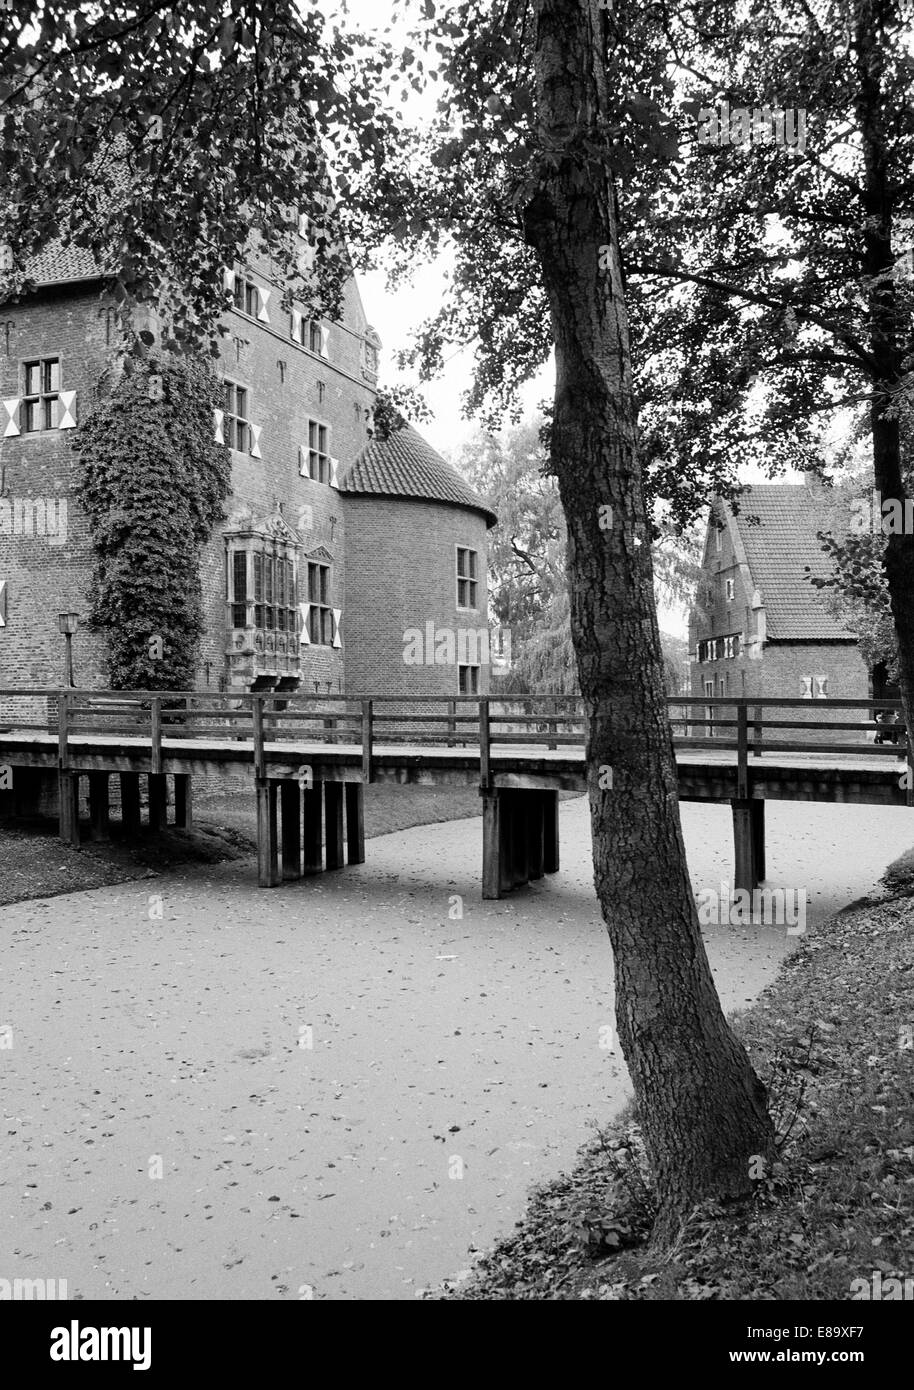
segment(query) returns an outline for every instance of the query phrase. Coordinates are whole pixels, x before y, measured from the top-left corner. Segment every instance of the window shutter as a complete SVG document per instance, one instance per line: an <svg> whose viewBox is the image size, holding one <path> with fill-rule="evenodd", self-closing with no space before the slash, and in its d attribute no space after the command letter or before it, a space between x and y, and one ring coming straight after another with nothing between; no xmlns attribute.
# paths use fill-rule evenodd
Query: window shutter
<svg viewBox="0 0 914 1390"><path fill-rule="evenodd" d="M249 427L251 434L252 442L250 450L250 456L257 458L262 458L259 442L262 431L262 427L250 423Z"/></svg>
<svg viewBox="0 0 914 1390"><path fill-rule="evenodd" d="M322 323L320 327L321 341L320 354L325 358L329 358L329 343L330 329Z"/></svg>
<svg viewBox="0 0 914 1390"><path fill-rule="evenodd" d="M224 411L218 408L214 410L214 439L216 443L225 444L224 431Z"/></svg>
<svg viewBox="0 0 914 1390"><path fill-rule="evenodd" d="M329 482L332 487L339 489L339 461L335 458L331 457L329 461L330 463L330 478Z"/></svg>
<svg viewBox="0 0 914 1390"><path fill-rule="evenodd" d="M815 698L828 698L828 676L815 676Z"/></svg>
<svg viewBox="0 0 914 1390"><path fill-rule="evenodd" d="M334 634L332 644L333 648L342 649L342 644L340 629L341 625L342 610L336 609L332 610L334 625Z"/></svg>
<svg viewBox="0 0 914 1390"><path fill-rule="evenodd" d="M299 472L301 476L309 477L309 450L303 445L299 445Z"/></svg>
<svg viewBox="0 0 914 1390"><path fill-rule="evenodd" d="M301 616L302 626L300 637L300 644L311 645L309 627L311 603L309 602L299 604L299 612Z"/></svg>
<svg viewBox="0 0 914 1390"><path fill-rule="evenodd" d="M258 320L265 323L269 323L270 321L267 309L267 305L271 296L271 290L257 285L257 290L259 301L259 307L257 315Z"/></svg>
<svg viewBox="0 0 914 1390"><path fill-rule="evenodd" d="M233 295L235 290L236 272L231 269L226 267L223 271L223 280L224 288L226 292Z"/></svg>
<svg viewBox="0 0 914 1390"><path fill-rule="evenodd" d="M61 415L58 425L59 429L76 428L75 408L76 392L72 391L60 391L59 396Z"/></svg>
<svg viewBox="0 0 914 1390"><path fill-rule="evenodd" d="M801 698L806 699L812 699L812 676L805 676L801 678L802 682Z"/></svg>
<svg viewBox="0 0 914 1390"><path fill-rule="evenodd" d="M297 342L301 342L301 335L302 315L301 311L293 308L291 312L291 338Z"/></svg>
<svg viewBox="0 0 914 1390"><path fill-rule="evenodd" d="M3 405L7 416L7 420L4 432L4 437L18 436L20 432L16 417L20 403L20 398L12 398L3 400Z"/></svg>
<svg viewBox="0 0 914 1390"><path fill-rule="evenodd" d="M0 629L6 626L7 598L6 592L7 588L7 580L0 580Z"/></svg>

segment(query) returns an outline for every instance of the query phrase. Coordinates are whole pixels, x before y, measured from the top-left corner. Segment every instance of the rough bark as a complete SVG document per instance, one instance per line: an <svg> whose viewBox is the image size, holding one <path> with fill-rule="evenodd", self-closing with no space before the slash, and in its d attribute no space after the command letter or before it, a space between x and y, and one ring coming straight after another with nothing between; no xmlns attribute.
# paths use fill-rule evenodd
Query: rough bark
<svg viewBox="0 0 914 1390"><path fill-rule="evenodd" d="M526 236L538 253L551 306L557 372L551 458L568 524L572 633L588 721L587 756L596 888L615 959L617 1029L634 1088L661 1206L656 1238L667 1239L698 1200L737 1199L751 1191L751 1157L771 1154L774 1139L763 1087L724 1019L706 957L686 863L679 816L675 760L666 706L647 520L638 460L627 319L623 296L612 181L605 159L591 153L599 143L599 116L606 106L600 0L537 0L536 89L543 155L538 186L525 212Z"/></svg>
<svg viewBox="0 0 914 1390"><path fill-rule="evenodd" d="M903 516L906 491L902 465L901 433L897 413L897 397L904 378L902 329L894 271L893 227L896 192L888 158L889 141L885 127L887 98L884 89L887 43L886 30L894 17L894 6L884 0L863 0L856 13L857 95L856 110L861 136L863 163L862 191L864 270L868 287L868 348L872 366L872 399L870 409L874 482L883 502L898 500ZM914 729L914 535L893 532L888 538L884 560L890 602L898 642L900 683L909 743Z"/></svg>

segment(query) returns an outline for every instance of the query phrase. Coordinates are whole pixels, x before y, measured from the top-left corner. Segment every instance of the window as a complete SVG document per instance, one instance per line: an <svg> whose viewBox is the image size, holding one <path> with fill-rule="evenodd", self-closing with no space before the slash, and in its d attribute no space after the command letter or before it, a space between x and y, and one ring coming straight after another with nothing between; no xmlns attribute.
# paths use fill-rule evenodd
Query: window
<svg viewBox="0 0 914 1390"><path fill-rule="evenodd" d="M333 645L333 615L329 600L329 565L317 562L308 562L308 600L310 607L308 618L310 642L315 645Z"/></svg>
<svg viewBox="0 0 914 1390"><path fill-rule="evenodd" d="M719 527L715 526L714 530L715 540L715 552L720 553L722 549L722 531Z"/></svg>
<svg viewBox="0 0 914 1390"><path fill-rule="evenodd" d="M25 387L21 410L22 428L25 433L57 428L59 417L60 364L58 358L48 358L24 363Z"/></svg>
<svg viewBox="0 0 914 1390"><path fill-rule="evenodd" d="M323 332L321 323L312 319L309 324L309 339L308 344L310 351L323 355Z"/></svg>
<svg viewBox="0 0 914 1390"><path fill-rule="evenodd" d="M303 450L300 460L300 473L322 483L331 483L332 469L330 453L330 427L318 421L308 420L308 446L306 459Z"/></svg>
<svg viewBox="0 0 914 1390"><path fill-rule="evenodd" d="M725 580L726 602L731 602L734 597L734 581L731 577Z"/></svg>
<svg viewBox="0 0 914 1390"><path fill-rule="evenodd" d="M458 672L459 694L464 695L475 695L479 693L479 665L458 665Z"/></svg>
<svg viewBox="0 0 914 1390"><path fill-rule="evenodd" d="M457 547L457 607L463 609L477 609L477 590L478 586L477 565L478 556L476 551L461 547Z"/></svg>
<svg viewBox="0 0 914 1390"><path fill-rule="evenodd" d="M227 570L227 599L230 605L232 626L236 628L254 627L267 632L296 634L296 592L294 559L289 555L277 553L269 542L255 541L245 546L230 549Z"/></svg>
<svg viewBox="0 0 914 1390"><path fill-rule="evenodd" d="M377 374L378 368L378 351L376 346L372 342L365 341L363 345L363 362L366 370L371 373Z"/></svg>
<svg viewBox="0 0 914 1390"><path fill-rule="evenodd" d="M223 427L225 443L231 448L243 452L248 452L252 438L250 422L248 417L249 397L248 389L228 380L224 382L224 418Z"/></svg>
<svg viewBox="0 0 914 1390"><path fill-rule="evenodd" d="M255 282L244 279L242 275L235 274L232 285L233 301L234 307L241 312L262 322L270 323L266 305L271 297L271 290L258 286Z"/></svg>

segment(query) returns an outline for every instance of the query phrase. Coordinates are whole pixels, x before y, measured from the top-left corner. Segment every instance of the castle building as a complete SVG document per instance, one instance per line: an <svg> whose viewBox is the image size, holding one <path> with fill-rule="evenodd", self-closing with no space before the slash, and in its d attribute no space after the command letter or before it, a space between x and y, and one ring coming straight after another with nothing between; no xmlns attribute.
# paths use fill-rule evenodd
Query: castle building
<svg viewBox="0 0 914 1390"><path fill-rule="evenodd" d="M487 531L497 518L457 472L409 425L379 439L372 430L381 342L366 319L355 279L347 281L340 318L313 320L301 303L282 309L282 286L273 277L273 264L253 249L242 264L224 270L224 286L231 299L217 368L224 385L223 407L215 412L213 436L231 449L232 489L222 526L212 535L202 560L204 626L195 685L202 690L455 695L488 689L487 604ZM53 687L63 680L63 645L57 613L68 610L88 616L92 555L87 519L76 498L78 460L69 442L98 399L98 384L118 347L118 324L106 280L85 250L56 244L28 267L35 290L0 309L0 673L0 687ZM99 689L108 685L104 639L81 624L74 643L75 684ZM420 662L408 659L409 633L456 634Z"/></svg>
<svg viewBox="0 0 914 1390"><path fill-rule="evenodd" d="M741 496L738 513L722 499L713 500L697 589L689 621L689 651L692 697L782 697L810 701L808 720L856 722L870 717L868 711L823 711L815 701L831 698L865 699L881 696L861 655L855 635L826 610L809 576L825 577L829 566L815 534L822 525L815 499L806 484L755 484ZM708 706L704 723L693 726L695 734L713 734L715 717L732 718L734 712ZM816 733L817 740L845 741L853 735L838 730ZM778 730L779 739L802 739L802 731ZM803 708L789 710L790 720L802 720ZM770 709L763 710L763 718L787 718ZM734 737L734 729L723 727L721 737Z"/></svg>

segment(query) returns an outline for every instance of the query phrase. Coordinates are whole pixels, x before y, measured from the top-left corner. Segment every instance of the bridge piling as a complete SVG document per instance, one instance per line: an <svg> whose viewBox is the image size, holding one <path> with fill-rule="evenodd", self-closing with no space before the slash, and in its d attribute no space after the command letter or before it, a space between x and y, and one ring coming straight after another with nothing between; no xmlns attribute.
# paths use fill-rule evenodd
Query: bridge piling
<svg viewBox="0 0 914 1390"><path fill-rule="evenodd" d="M277 783L266 778L258 778L256 786L257 810L258 884L262 887L276 887L281 880L281 872L279 864L277 813Z"/></svg>
<svg viewBox="0 0 914 1390"><path fill-rule="evenodd" d="M109 772L93 771L88 774L89 792L90 840L97 841L109 838Z"/></svg>
<svg viewBox="0 0 914 1390"><path fill-rule="evenodd" d="M58 774L59 792L59 836L62 841L78 848L80 843L79 826L79 774L66 769L61 769Z"/></svg>
<svg viewBox="0 0 914 1390"><path fill-rule="evenodd" d="M734 798L731 802L733 821L735 861L734 870L734 888L752 893L758 886L759 878L756 848L758 819L754 813L752 800Z"/></svg>
<svg viewBox="0 0 914 1390"><path fill-rule="evenodd" d="M543 867L545 875L559 872L560 863L559 840L559 794L557 790L545 790L540 793L542 798L544 825L544 860Z"/></svg>
<svg viewBox="0 0 914 1390"><path fill-rule="evenodd" d="M501 895L501 845L502 841L501 822L502 809L498 793L493 789L483 791L483 873L482 896L484 900L498 900Z"/></svg>
<svg viewBox="0 0 914 1390"><path fill-rule="evenodd" d="M322 826L323 792L322 783L318 781L311 787L303 790L304 833L303 872L307 875L322 872Z"/></svg>
<svg viewBox="0 0 914 1390"><path fill-rule="evenodd" d="M165 828L167 824L167 780L164 773L148 773L148 822L150 831L155 833Z"/></svg>
<svg viewBox="0 0 914 1390"><path fill-rule="evenodd" d="M119 774L120 786L121 814L123 834L127 840L135 840L140 832L141 822L140 799L140 778L138 773L123 772Z"/></svg>
<svg viewBox="0 0 914 1390"><path fill-rule="evenodd" d="M189 774L176 774L174 776L174 826L190 833L193 824L192 813L192 780Z"/></svg>
<svg viewBox="0 0 914 1390"><path fill-rule="evenodd" d="M282 856L282 877L284 881L300 878L302 874L301 851L301 824L302 816L300 783L285 778L280 785Z"/></svg>
<svg viewBox="0 0 914 1390"><path fill-rule="evenodd" d="M343 867L344 862L343 803L343 783L327 780L324 785L325 801L325 831L326 843L325 850L327 870L335 870Z"/></svg>
<svg viewBox="0 0 914 1390"><path fill-rule="evenodd" d="M345 810L348 864L356 864L365 863L364 802L364 789L361 783L345 783Z"/></svg>
<svg viewBox="0 0 914 1390"><path fill-rule="evenodd" d="M526 795L527 807L527 857L529 880L539 880L544 874L544 804L543 795L538 792L532 792Z"/></svg>

